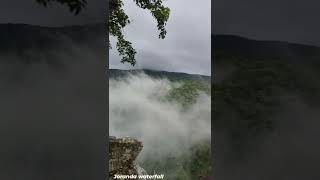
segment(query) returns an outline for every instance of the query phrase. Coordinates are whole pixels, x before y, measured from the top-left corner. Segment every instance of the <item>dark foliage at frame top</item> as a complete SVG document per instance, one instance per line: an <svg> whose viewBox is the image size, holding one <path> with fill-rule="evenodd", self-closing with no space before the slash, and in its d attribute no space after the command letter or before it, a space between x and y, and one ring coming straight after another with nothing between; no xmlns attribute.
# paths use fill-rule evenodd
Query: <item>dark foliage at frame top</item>
<svg viewBox="0 0 320 180"><path fill-rule="evenodd" d="M129 63L134 66L136 63L135 57L136 53L135 49L132 47L132 43L126 40L124 36L122 31L124 27L130 23L128 15L124 12L123 5L123 0L109 0L109 18L108 22L109 34L117 38L117 42L116 46L119 54L122 58L121 63ZM149 10L154 18L156 19L157 23L157 27L160 32L158 37L162 39L165 38L167 32L165 28L167 22L169 18L170 12L170 8L163 6L163 0L133 0L137 6L143 9ZM87 1L85 0L35 0L39 3L45 6L52 2L56 2L68 6L70 11L76 15L80 13L80 11L86 7ZM109 41L109 48L111 48L111 45Z"/></svg>

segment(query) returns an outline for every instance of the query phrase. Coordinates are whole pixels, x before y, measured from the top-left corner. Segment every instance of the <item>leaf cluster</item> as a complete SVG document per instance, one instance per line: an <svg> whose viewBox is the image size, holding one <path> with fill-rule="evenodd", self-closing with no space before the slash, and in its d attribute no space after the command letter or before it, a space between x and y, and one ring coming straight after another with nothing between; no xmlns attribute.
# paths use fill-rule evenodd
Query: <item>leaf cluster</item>
<svg viewBox="0 0 320 180"><path fill-rule="evenodd" d="M69 8L70 12L75 13L75 15L79 14L81 10L83 10L85 7L87 3L87 1L85 0L36 0L36 2L41 4L46 7L47 7L47 5L53 2L55 2L59 3L63 5L67 5Z"/></svg>
<svg viewBox="0 0 320 180"><path fill-rule="evenodd" d="M108 19L109 34L117 38L117 42L116 46L119 54L122 58L121 63L129 63L134 66L137 63L135 58L136 52L132 45L132 43L126 39L123 33L123 29L131 22L128 16L125 12L123 8L124 5L123 0L110 0L109 3L109 21ZM146 10L149 10L154 18L156 19L157 23L157 27L160 32L159 34L159 38L164 39L167 33L165 27L167 22L169 18L170 13L170 9L164 6L162 0L133 0L136 4L139 7ZM110 41L109 43L109 48L111 48Z"/></svg>

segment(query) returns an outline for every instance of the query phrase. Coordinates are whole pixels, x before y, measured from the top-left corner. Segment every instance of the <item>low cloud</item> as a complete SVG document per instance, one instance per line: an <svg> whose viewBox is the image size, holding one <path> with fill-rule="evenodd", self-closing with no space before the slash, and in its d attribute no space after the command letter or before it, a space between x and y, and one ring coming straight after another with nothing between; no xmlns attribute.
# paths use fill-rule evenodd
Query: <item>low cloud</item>
<svg viewBox="0 0 320 180"><path fill-rule="evenodd" d="M204 93L200 95L196 103L192 105L187 111L183 109L179 104L164 99L171 89L180 85L171 82L166 79L154 79L144 74L140 74L121 79L109 79L109 113L110 135L120 137L129 136L134 137L142 141L145 146L139 158L152 157L160 158L173 152L182 152L201 140L210 140L211 134L211 104L210 97Z"/></svg>

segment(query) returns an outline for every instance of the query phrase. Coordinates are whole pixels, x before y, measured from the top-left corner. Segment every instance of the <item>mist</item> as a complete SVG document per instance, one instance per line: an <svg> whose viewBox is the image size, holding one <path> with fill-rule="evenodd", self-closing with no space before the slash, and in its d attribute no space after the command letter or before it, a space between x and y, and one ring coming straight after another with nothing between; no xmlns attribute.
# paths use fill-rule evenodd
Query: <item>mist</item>
<svg viewBox="0 0 320 180"><path fill-rule="evenodd" d="M123 137L128 136L136 138L142 142L144 147L139 156L140 161L151 157L155 160L159 160L167 155L174 153L178 154L186 151L193 145L202 140L210 140L211 136L211 99L206 93L201 93L196 102L185 110L179 103L166 100L167 95L171 89L182 84L170 82L166 79L152 78L142 73L137 75L130 75L127 77L119 79L109 79L109 131L111 136Z"/></svg>
<svg viewBox="0 0 320 180"><path fill-rule="evenodd" d="M107 51L100 51L104 46L103 42L99 47L90 47L67 41L63 41L64 46L57 46L45 51L33 48L23 50L24 54L14 52L0 54L0 116L0 141L1 145L0 156L0 179L48 180L55 179L65 180L76 179L103 179L104 177L107 147L105 145L107 141L107 113L105 109L107 105L107 81L105 75L105 66L108 55Z"/></svg>

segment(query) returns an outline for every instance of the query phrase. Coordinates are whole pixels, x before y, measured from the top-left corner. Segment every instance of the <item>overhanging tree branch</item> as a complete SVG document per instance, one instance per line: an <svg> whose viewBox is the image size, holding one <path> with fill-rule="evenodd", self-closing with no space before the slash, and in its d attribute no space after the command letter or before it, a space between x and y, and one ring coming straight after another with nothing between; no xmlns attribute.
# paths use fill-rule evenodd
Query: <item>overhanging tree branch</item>
<svg viewBox="0 0 320 180"><path fill-rule="evenodd" d="M128 16L124 11L123 6L124 5L123 0L109 0L109 16L108 25L109 35L116 37L117 41L116 46L120 56L122 57L121 62L124 63L130 63L133 67L136 63L136 57L135 59L136 52L134 48L132 47L132 43L126 39L123 33L123 29L131 22ZM163 6L163 0L133 0L136 4L139 7L146 10L149 10L152 15L157 21L157 27L160 32L159 37L160 39L164 39L167 33L165 27L170 15L170 8ZM87 0L35 0L39 3L45 6L52 2L56 2L68 6L70 11L76 15L80 13L84 9L87 4ZM109 42L109 48L111 48L110 40Z"/></svg>

